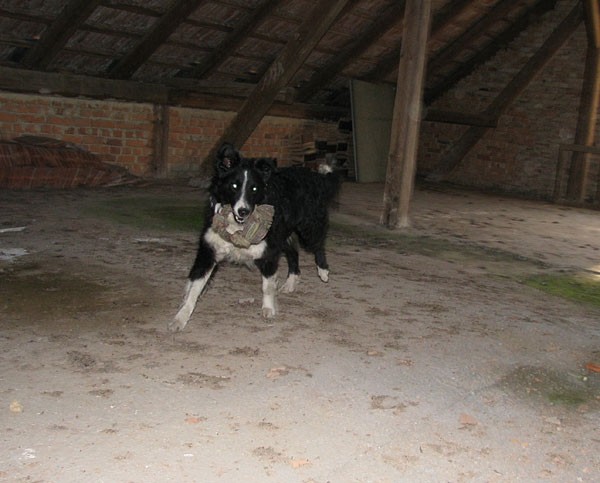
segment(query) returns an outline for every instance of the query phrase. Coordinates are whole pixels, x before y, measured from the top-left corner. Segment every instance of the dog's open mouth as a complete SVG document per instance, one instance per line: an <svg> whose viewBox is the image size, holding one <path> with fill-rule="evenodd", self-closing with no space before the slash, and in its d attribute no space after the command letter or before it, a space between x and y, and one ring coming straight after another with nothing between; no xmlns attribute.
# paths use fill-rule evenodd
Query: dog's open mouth
<svg viewBox="0 0 600 483"><path fill-rule="evenodd" d="M234 212L233 214L235 222L241 225L245 223L247 221L248 217L249 216L241 217L237 214Z"/></svg>

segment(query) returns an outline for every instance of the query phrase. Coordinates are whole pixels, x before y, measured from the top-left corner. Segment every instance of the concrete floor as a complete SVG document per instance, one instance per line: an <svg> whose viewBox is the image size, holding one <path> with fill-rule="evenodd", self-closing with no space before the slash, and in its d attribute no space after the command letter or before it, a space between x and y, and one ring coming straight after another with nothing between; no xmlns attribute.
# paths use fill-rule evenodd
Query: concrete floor
<svg viewBox="0 0 600 483"><path fill-rule="evenodd" d="M187 271L193 259L197 233L161 227L148 221L156 210L144 206L196 205L199 194L188 187L155 185L91 191L0 192L0 482L427 482L600 481L600 380L584 366L600 359L600 309L592 304L570 301L532 288L523 282L533 276L581 276L592 281L599 273L600 218L597 212L453 190L417 189L411 213L412 227L404 232L390 232L377 226L382 186L345 184L328 246L332 280L324 285L317 277L310 256L301 256L302 278L297 292L279 296L280 316L267 322L260 317L260 279L257 272L226 265L218 271L185 331L174 335L165 331L180 302Z"/></svg>

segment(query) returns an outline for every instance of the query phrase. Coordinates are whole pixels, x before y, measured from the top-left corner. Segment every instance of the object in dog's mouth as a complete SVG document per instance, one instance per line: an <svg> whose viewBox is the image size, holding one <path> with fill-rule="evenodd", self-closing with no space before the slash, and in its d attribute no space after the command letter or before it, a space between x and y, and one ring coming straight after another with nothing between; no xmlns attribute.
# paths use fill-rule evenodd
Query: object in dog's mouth
<svg viewBox="0 0 600 483"><path fill-rule="evenodd" d="M257 205L246 221L242 224L238 223L235 219L231 205L223 205L214 215L212 223L212 229L223 239L239 247L248 248L252 245L260 243L266 236L272 223L274 212L274 206L264 204L262 205Z"/></svg>

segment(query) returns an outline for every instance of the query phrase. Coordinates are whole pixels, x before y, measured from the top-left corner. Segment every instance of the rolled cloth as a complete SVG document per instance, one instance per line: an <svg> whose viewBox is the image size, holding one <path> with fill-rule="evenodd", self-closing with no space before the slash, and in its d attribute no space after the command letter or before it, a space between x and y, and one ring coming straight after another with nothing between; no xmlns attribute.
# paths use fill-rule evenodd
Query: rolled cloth
<svg viewBox="0 0 600 483"><path fill-rule="evenodd" d="M248 248L253 244L257 244L265 238L272 223L274 212L274 206L264 204L262 205L257 205L243 225L236 222L233 214L231 205L224 205L214 214L212 222L212 229L225 240L241 248Z"/></svg>

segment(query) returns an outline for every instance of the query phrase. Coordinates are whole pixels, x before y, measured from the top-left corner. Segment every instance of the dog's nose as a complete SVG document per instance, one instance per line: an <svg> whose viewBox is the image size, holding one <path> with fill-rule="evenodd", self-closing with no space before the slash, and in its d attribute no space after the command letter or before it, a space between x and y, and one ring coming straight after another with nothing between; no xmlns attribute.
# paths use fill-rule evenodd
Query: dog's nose
<svg viewBox="0 0 600 483"><path fill-rule="evenodd" d="M238 217L242 218L246 218L250 213L250 210L246 208L239 208L237 211Z"/></svg>

